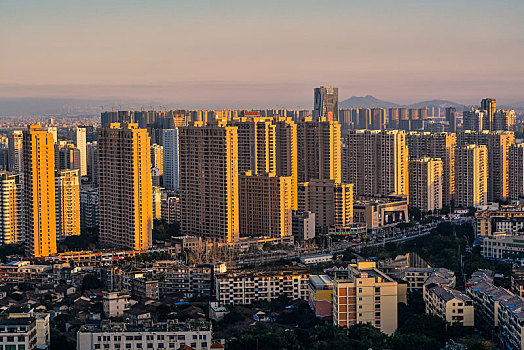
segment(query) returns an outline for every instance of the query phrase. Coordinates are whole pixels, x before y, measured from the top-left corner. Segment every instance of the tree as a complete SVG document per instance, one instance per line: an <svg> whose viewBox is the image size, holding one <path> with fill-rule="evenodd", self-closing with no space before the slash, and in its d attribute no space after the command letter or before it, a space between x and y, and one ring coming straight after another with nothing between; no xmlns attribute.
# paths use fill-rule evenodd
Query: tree
<svg viewBox="0 0 524 350"><path fill-rule="evenodd" d="M98 289L102 286L101 282L96 275L97 274L86 274L83 279L82 284L82 288L85 292L85 290Z"/></svg>
<svg viewBox="0 0 524 350"><path fill-rule="evenodd" d="M389 340L389 344L392 350L418 349L429 350L437 350L441 349L441 345L435 338L431 338L425 335L419 334L405 334L395 333Z"/></svg>

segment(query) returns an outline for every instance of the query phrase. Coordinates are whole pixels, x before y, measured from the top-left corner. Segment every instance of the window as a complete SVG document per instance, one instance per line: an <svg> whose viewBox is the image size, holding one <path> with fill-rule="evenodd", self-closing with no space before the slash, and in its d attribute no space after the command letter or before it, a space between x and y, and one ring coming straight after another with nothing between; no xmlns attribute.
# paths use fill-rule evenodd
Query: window
<svg viewBox="0 0 524 350"><path fill-rule="evenodd" d="M95 344L94 347L96 349L100 349L101 347L101 345L99 344Z"/></svg>

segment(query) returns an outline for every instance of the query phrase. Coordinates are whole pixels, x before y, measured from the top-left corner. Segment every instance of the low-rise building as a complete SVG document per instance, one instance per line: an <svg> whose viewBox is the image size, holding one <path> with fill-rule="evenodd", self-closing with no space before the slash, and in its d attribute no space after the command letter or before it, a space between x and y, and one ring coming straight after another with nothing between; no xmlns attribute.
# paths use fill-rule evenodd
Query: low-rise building
<svg viewBox="0 0 524 350"><path fill-rule="evenodd" d="M131 287L131 292L134 297L142 299L159 299L159 281L145 278L136 278L132 280Z"/></svg>
<svg viewBox="0 0 524 350"><path fill-rule="evenodd" d="M125 311L129 309L130 305L130 294L123 292L103 292L103 310L106 317L116 317L123 316Z"/></svg>
<svg viewBox="0 0 524 350"><path fill-rule="evenodd" d="M338 326L347 327L360 323L369 323L387 334L391 334L397 329L397 282L377 269L374 262L359 262L356 266L350 265L348 268L348 274L343 278L333 280L333 323Z"/></svg>
<svg viewBox="0 0 524 350"><path fill-rule="evenodd" d="M522 264L524 261L524 236L516 235L498 234L496 235L484 237L481 244L481 253L484 258L493 259Z"/></svg>
<svg viewBox="0 0 524 350"><path fill-rule="evenodd" d="M36 347L41 350L50 348L50 317L49 313L36 312L33 308L29 307L25 307L23 308L10 308L2 313L2 317L4 317L12 320L15 319L34 319L34 328L36 331ZM16 350L23 349L19 345ZM7 345L3 349L8 350Z"/></svg>
<svg viewBox="0 0 524 350"><path fill-rule="evenodd" d="M456 279L453 271L443 268L426 268L408 267L404 269L401 275L401 278L408 283L408 292L413 292L418 290L422 291L425 284L428 283L433 283L453 288L455 287Z"/></svg>
<svg viewBox="0 0 524 350"><path fill-rule="evenodd" d="M295 242L306 241L315 238L315 214L311 212L307 211L298 211L292 210L292 231L294 238Z"/></svg>
<svg viewBox="0 0 524 350"><path fill-rule="evenodd" d="M309 277L308 285L309 289L309 298L308 302L316 317L325 320L330 320L333 316L333 280L327 275L313 275Z"/></svg>
<svg viewBox="0 0 524 350"><path fill-rule="evenodd" d="M209 349L212 343L212 332L211 327L208 323L200 321L182 323L172 322L155 324L150 327L138 326L122 323L112 323L108 321L103 321L99 324L95 325L85 325L81 327L77 334L77 350L108 349L179 349L187 346L195 350L204 350Z"/></svg>
<svg viewBox="0 0 524 350"><path fill-rule="evenodd" d="M4 349L15 349L13 350L23 349L32 350L37 349L37 343L36 320L34 317L17 317L13 318L7 317L0 317L0 338L2 336Z"/></svg>
<svg viewBox="0 0 524 350"><path fill-rule="evenodd" d="M308 265L321 263L333 261L333 254L325 253L327 254L321 254L309 255L300 257L300 261L304 264Z"/></svg>
<svg viewBox="0 0 524 350"><path fill-rule="evenodd" d="M474 308L472 299L468 296L457 290L445 286L435 285L431 286L426 286L424 299L425 303L426 313L438 316L450 324L460 324L467 327L474 327Z"/></svg>
<svg viewBox="0 0 524 350"><path fill-rule="evenodd" d="M388 198L365 201L356 201L353 206L353 223L366 226L367 230L373 230L391 227L401 223L409 222L408 209L408 202L406 198L392 197L394 198Z"/></svg>
<svg viewBox="0 0 524 350"><path fill-rule="evenodd" d="M291 299L297 299L308 300L308 274L292 271L281 271L279 272L255 272L233 273L217 274L215 279L216 297L221 305L232 304L250 304L254 301L259 300L264 300L269 301L284 295Z"/></svg>

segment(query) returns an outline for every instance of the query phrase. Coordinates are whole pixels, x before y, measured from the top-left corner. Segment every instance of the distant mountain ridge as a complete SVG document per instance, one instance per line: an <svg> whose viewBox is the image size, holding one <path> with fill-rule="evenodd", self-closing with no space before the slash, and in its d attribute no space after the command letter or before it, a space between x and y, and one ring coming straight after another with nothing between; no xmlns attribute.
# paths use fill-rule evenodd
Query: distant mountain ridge
<svg viewBox="0 0 524 350"><path fill-rule="evenodd" d="M437 99L433 100L419 102L408 105L404 105L378 99L373 96L369 95L364 97L353 96L339 103L339 108L400 108L398 107L412 108L435 107L445 108L448 107L454 107L461 111L467 107L465 105L446 100L441 100Z"/></svg>

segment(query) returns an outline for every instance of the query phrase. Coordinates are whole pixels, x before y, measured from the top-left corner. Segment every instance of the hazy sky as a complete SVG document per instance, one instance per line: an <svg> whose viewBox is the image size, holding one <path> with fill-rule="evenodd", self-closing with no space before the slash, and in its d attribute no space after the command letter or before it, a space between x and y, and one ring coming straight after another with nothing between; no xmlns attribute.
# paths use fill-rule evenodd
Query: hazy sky
<svg viewBox="0 0 524 350"><path fill-rule="evenodd" d="M233 0L191 1L173 0L123 1L95 0L0 0L0 97L37 96L155 99L189 106L221 103L225 106L312 106L313 87L326 84L340 87L340 99L371 94L379 98L405 103L426 99L441 98L467 103L477 102L481 97L494 96L504 103L524 99L524 0L433 0L342 1L300 0Z"/></svg>

